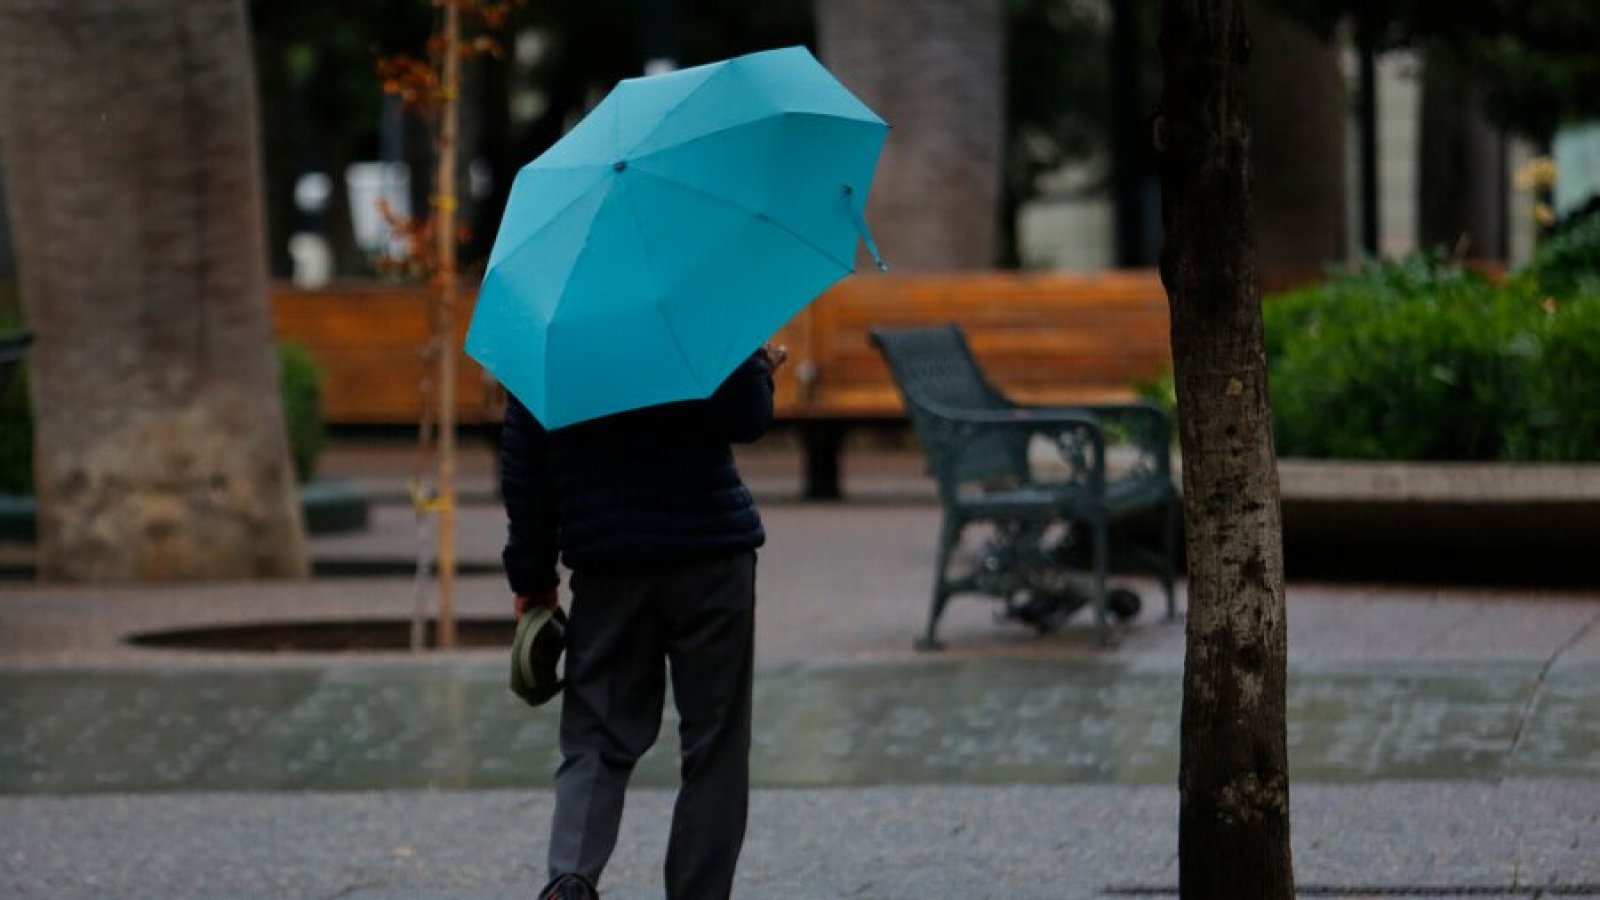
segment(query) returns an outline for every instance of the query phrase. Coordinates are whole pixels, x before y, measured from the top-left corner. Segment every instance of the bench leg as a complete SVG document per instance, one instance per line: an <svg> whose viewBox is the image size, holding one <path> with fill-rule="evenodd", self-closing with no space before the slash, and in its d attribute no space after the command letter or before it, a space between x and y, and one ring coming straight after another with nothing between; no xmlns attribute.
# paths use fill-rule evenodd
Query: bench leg
<svg viewBox="0 0 1600 900"><path fill-rule="evenodd" d="M1161 584L1165 594L1168 620L1173 622L1177 617L1174 586L1175 567L1180 511L1177 499L1174 497L1169 499L1166 505L1164 544L1164 553L1160 575Z"/></svg>
<svg viewBox="0 0 1600 900"><path fill-rule="evenodd" d="M812 422L800 426L800 435L805 462L803 497L808 500L842 500L840 473L840 459L845 428L840 423L826 422Z"/></svg>
<svg viewBox="0 0 1600 900"><path fill-rule="evenodd" d="M1093 607L1100 645L1107 648L1116 646L1116 639L1108 607L1107 579L1109 566L1110 547L1109 522L1105 516L1095 518L1090 524L1093 562Z"/></svg>
<svg viewBox="0 0 1600 900"><path fill-rule="evenodd" d="M947 513L942 521L930 607L929 616L924 635L915 642L916 649L923 651L943 650L944 646L936 637L937 625L950 596L947 574L949 562L962 530L962 523Z"/></svg>

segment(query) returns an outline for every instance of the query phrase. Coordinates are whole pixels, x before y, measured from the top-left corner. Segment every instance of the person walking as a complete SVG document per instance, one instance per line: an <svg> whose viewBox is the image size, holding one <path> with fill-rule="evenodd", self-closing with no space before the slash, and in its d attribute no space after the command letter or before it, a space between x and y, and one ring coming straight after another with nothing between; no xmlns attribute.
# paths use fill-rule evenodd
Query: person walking
<svg viewBox="0 0 1600 900"><path fill-rule="evenodd" d="M548 853L548 881L539 900L586 900L598 897L597 885L616 844L627 784L635 764L659 733L668 677L680 720L681 784L674 807L664 872L668 900L712 900L729 897L746 827L753 668L756 552L766 538L758 512L735 467L730 444L756 441L772 423L773 374L787 358L783 348L769 345L747 358L709 398L647 407L547 431L515 397L509 399L502 436L501 481L509 527L503 559L519 616L532 607L558 607L558 558L571 572L560 729L561 763L554 777L555 804Z"/></svg>

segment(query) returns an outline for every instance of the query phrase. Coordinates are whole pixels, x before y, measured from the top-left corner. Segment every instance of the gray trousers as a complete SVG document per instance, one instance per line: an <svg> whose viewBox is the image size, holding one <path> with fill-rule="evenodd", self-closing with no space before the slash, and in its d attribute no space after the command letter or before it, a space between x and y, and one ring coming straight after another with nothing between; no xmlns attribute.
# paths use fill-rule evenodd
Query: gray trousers
<svg viewBox="0 0 1600 900"><path fill-rule="evenodd" d="M637 759L652 745L660 729L668 671L680 720L681 784L674 809L665 867L666 896L675 900L712 900L729 896L746 826L752 695L755 553L751 552L638 574L574 573L560 729L562 761L555 778L555 806L548 860L551 877L574 872L596 884L616 844L627 784Z"/></svg>

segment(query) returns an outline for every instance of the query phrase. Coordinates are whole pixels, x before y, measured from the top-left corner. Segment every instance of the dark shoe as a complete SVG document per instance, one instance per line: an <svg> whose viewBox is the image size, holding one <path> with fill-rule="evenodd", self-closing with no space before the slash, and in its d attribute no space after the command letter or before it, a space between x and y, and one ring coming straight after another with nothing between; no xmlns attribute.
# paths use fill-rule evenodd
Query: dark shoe
<svg viewBox="0 0 1600 900"><path fill-rule="evenodd" d="M537 896L538 900L598 900L598 893L590 883L580 876L573 874L566 874L555 877Z"/></svg>

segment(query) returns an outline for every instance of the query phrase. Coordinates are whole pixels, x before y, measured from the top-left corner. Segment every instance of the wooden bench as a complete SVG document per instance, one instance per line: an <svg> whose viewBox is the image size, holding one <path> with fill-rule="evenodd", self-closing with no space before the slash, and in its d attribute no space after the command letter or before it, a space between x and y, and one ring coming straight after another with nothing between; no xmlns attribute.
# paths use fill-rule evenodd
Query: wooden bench
<svg viewBox="0 0 1600 900"><path fill-rule="evenodd" d="M904 421L905 411L886 364L868 342L870 328L959 323L985 371L1006 394L1022 402L1064 405L1133 399L1137 382L1157 377L1170 363L1169 319L1165 293L1154 270L1130 270L1089 274L993 272L920 276L862 275L842 281L788 325L776 338L790 347L792 363L778 379L778 415L796 424L806 453L806 496L819 499L840 497L840 452L846 430L861 425Z"/></svg>
<svg viewBox="0 0 1600 900"><path fill-rule="evenodd" d="M421 287L403 284L354 282L311 291L277 284L272 293L272 317L276 338L304 345L311 351L323 371L323 419L334 425L384 425L417 423L422 409L422 382L426 373L422 355L429 333L427 295ZM501 410L480 367L462 354L457 393L458 420L463 424L486 424L497 420ZM459 353L470 316L472 296L464 298L456 346Z"/></svg>
<svg viewBox="0 0 1600 900"><path fill-rule="evenodd" d="M800 314L775 337L790 348L791 363L778 377L776 404L778 418L796 428L806 452L806 496L816 498L840 497L840 452L847 430L864 425L905 422L905 413L887 367L867 341L870 327L951 323L961 324L982 366L1006 393L1024 402L1063 404L1131 399L1136 381L1157 376L1170 360L1166 296L1153 270L1130 270L1085 275L1000 272L914 276L865 274L844 280ZM421 349L426 336L426 297L418 286L362 284L310 291L280 285L273 293L273 317L278 336L308 346L325 370L324 416L333 424L415 423L420 411ZM475 363L463 358L457 402L462 424L492 424L500 414L489 383ZM460 318L461 338L470 315L471 297L466 297Z"/></svg>

